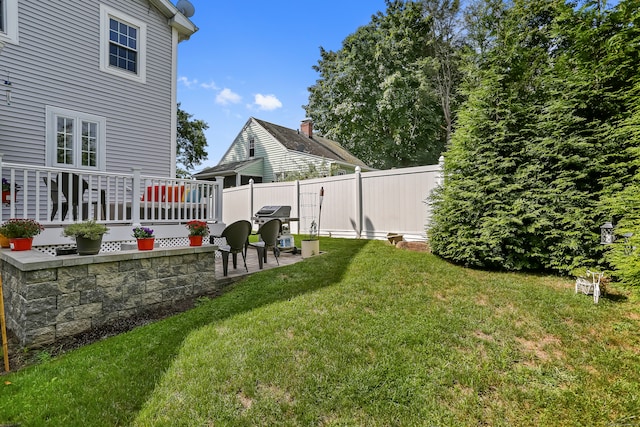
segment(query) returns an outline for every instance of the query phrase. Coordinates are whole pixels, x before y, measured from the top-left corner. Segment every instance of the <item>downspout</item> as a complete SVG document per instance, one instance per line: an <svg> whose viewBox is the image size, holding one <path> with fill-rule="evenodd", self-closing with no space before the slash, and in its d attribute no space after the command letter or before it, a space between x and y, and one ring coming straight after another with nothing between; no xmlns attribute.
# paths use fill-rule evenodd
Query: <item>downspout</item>
<svg viewBox="0 0 640 427"><path fill-rule="evenodd" d="M171 92L170 96L171 100L171 114L170 119L172 131L170 141L171 148L170 157L170 177L176 177L176 162L177 140L177 78L178 80L177 71L177 54L179 37L177 29L172 27L172 56L171 60L172 64L171 77Z"/></svg>

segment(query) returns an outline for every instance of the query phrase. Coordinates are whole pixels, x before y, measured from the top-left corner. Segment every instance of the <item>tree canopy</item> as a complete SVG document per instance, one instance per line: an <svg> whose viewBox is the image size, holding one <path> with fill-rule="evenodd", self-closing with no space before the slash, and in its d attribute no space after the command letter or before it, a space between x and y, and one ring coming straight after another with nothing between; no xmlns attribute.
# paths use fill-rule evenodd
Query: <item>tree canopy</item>
<svg viewBox="0 0 640 427"><path fill-rule="evenodd" d="M446 135L443 124L443 111L435 83L438 68L434 58L434 45L428 40L432 33L431 20L425 17L421 3L387 0L387 11L373 16L372 21L345 39L341 49L337 52L320 49L321 58L314 68L321 76L310 89L309 101L305 108L307 116L314 120L314 128L328 138L338 141L367 164L380 168L401 167L436 163L444 146Z"/></svg>
<svg viewBox="0 0 640 427"><path fill-rule="evenodd" d="M177 133L176 156L177 161L182 167L178 167L176 173L176 177L189 177L195 166L199 165L202 161L207 159L207 154L206 150L207 144L206 138L204 132L208 128L208 124L202 120L192 120L192 116L180 108L180 104L178 104L177 115Z"/></svg>

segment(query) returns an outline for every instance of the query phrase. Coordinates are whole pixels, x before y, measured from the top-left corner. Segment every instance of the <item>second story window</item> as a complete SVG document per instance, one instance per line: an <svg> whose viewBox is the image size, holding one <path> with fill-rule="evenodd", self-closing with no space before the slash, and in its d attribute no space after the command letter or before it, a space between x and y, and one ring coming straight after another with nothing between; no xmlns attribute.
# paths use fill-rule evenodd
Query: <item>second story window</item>
<svg viewBox="0 0 640 427"><path fill-rule="evenodd" d="M110 17L109 26L109 66L119 68L137 74L138 66L138 28L131 26Z"/></svg>
<svg viewBox="0 0 640 427"><path fill-rule="evenodd" d="M252 158L255 156L255 142L254 138L251 138L250 137L248 146L249 150L249 157Z"/></svg>
<svg viewBox="0 0 640 427"><path fill-rule="evenodd" d="M48 165L53 166L63 166L84 169L93 169L104 170L106 133L105 131L106 121L104 117L89 115L79 112L51 107L47 107L47 149Z"/></svg>
<svg viewBox="0 0 640 427"><path fill-rule="evenodd" d="M0 42L18 43L18 0L0 0Z"/></svg>
<svg viewBox="0 0 640 427"><path fill-rule="evenodd" d="M107 72L144 83L146 79L146 24L134 18L121 13L107 6L101 4L101 43L100 66L101 70Z"/></svg>

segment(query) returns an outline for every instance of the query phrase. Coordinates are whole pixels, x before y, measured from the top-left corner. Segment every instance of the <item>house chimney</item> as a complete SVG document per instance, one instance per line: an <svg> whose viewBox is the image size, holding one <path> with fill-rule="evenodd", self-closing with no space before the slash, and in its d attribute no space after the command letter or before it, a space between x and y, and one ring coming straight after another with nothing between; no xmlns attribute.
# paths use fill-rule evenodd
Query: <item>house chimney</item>
<svg viewBox="0 0 640 427"><path fill-rule="evenodd" d="M301 123L300 129L303 134L310 138L312 138L313 134L313 121L310 119L304 119Z"/></svg>

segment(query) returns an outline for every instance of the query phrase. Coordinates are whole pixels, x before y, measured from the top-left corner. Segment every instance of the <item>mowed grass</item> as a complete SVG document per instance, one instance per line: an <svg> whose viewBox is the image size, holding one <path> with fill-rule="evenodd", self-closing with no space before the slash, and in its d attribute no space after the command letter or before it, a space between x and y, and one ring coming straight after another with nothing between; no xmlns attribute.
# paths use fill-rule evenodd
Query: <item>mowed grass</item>
<svg viewBox="0 0 640 427"><path fill-rule="evenodd" d="M321 248L328 253L285 268L256 273L218 298L206 301L193 310L106 340L6 376L0 386L0 423L23 425L159 426L350 425L365 426L462 425L531 426L640 424L640 311L636 294L618 290L595 306L591 297L573 294L573 280L546 276L478 271L451 265L430 254L402 251L378 241L322 239Z"/></svg>

